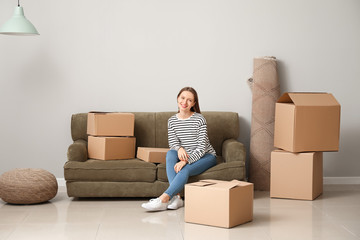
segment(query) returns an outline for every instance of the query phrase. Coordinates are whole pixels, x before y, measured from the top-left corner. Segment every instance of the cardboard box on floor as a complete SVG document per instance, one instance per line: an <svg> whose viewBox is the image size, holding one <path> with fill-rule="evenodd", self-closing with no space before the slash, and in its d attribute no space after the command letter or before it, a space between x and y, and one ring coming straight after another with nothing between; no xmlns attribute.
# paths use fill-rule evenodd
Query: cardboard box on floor
<svg viewBox="0 0 360 240"><path fill-rule="evenodd" d="M87 122L87 134L94 136L134 136L134 123L135 119L134 114L130 113L110 112L89 112Z"/></svg>
<svg viewBox="0 0 360 240"><path fill-rule="evenodd" d="M275 113L274 140L274 146L281 149L291 152L324 151L338 151L339 147L340 117L340 105L331 93L284 93L278 100L276 104Z"/></svg>
<svg viewBox="0 0 360 240"><path fill-rule="evenodd" d="M185 222L228 228L230 228L253 220L253 184L236 180L231 181L209 180L202 180L198 182L185 184Z"/></svg>
<svg viewBox="0 0 360 240"><path fill-rule="evenodd" d="M89 158L97 159L102 160L113 160L130 159L135 157L135 149L136 137L102 137L88 136L88 154Z"/></svg>
<svg viewBox="0 0 360 240"><path fill-rule="evenodd" d="M171 149L167 148L156 148L142 147L138 147L137 150L137 158L138 158L144 161L155 163L166 163L166 156L167 152Z"/></svg>
<svg viewBox="0 0 360 240"><path fill-rule="evenodd" d="M293 153L280 150L274 150L271 154L271 166L270 197L275 198L285 198L307 200L313 200L323 193L323 152L315 152Z"/></svg>

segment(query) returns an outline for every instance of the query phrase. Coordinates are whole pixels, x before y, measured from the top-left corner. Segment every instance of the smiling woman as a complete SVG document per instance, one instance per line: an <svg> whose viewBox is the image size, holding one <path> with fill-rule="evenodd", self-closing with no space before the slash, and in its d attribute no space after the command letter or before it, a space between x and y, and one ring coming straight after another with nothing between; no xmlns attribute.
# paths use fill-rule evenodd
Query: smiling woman
<svg viewBox="0 0 360 240"><path fill-rule="evenodd" d="M150 201L141 205L149 211L159 211L169 209L177 209L183 206L183 201L178 194L184 187L187 182L189 177L197 175L216 165L216 153L209 141L207 130L207 124L205 119L200 112L199 102L197 92L191 87L182 88L177 96L178 109L178 113L169 118L168 123L168 139L170 150L167 154L166 159L166 172L170 185L166 191L159 197Z"/></svg>
<svg viewBox="0 0 360 240"><path fill-rule="evenodd" d="M183 109L182 113L189 112L188 110L190 110L190 115L192 111L193 112L201 113L199 105L199 102L197 92L191 87L185 87L181 89L177 97L178 105L179 110L178 111L180 114L180 109ZM179 116L184 118L188 118L185 116Z"/></svg>

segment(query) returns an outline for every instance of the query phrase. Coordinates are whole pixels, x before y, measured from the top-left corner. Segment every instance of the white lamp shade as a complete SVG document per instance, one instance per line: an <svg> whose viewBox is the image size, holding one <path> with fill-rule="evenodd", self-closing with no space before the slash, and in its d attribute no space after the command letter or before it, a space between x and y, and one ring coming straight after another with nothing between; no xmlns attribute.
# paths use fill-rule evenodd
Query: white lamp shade
<svg viewBox="0 0 360 240"><path fill-rule="evenodd" d="M23 8L20 6L16 6L18 7L15 7L14 15L6 22L4 24L0 29L0 34L15 35L39 35L38 31L36 29L32 23L25 18Z"/></svg>

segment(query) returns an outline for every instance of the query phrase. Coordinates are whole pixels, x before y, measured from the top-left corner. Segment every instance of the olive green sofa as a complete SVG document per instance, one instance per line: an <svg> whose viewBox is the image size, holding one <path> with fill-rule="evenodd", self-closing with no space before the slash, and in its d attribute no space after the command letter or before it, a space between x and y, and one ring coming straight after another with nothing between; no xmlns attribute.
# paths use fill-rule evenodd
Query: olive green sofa
<svg viewBox="0 0 360 240"><path fill-rule="evenodd" d="M118 160L102 160L88 159L87 150L87 113L72 114L71 125L71 132L73 143L69 146L67 154L68 161L64 164L64 176L66 181L67 193L69 197L154 197L158 196L165 191L168 186L168 182L166 174L166 165L146 162L138 159ZM237 113L231 112L202 112L203 116L206 118L208 126L208 133L210 141L217 153L217 165L197 176L189 177L189 183L203 179L234 180L232 179L245 180L246 175L245 170L245 161L246 155L244 145L236 140L239 134L239 118ZM167 132L167 120L176 112L134 112L135 116L135 125L134 134L136 138L136 146L147 147L168 147Z"/></svg>

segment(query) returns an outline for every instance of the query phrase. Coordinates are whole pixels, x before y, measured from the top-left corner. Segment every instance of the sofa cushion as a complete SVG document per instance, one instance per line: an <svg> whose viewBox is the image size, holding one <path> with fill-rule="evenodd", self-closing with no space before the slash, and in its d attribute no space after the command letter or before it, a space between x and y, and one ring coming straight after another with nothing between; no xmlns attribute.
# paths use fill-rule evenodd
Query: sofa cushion
<svg viewBox="0 0 360 240"><path fill-rule="evenodd" d="M156 123L155 118L156 113L148 112L132 112L135 116L135 124L134 135L136 138L136 146L139 147L156 147L155 144L156 135L155 130L156 129L155 124Z"/></svg>
<svg viewBox="0 0 360 240"><path fill-rule="evenodd" d="M196 176L190 177L188 182L193 182L205 179L213 179L229 181L234 179L241 180L245 180L245 165L243 162L235 161L233 162L221 163L220 163L201 174ZM166 164L157 164L158 171L157 176L157 180L166 182L168 181L166 171ZM221 157L217 157L217 162L222 162Z"/></svg>
<svg viewBox="0 0 360 240"><path fill-rule="evenodd" d="M65 181L98 181L131 182L154 182L156 179L156 171L157 173L156 165L153 163L143 161L138 159L120 160L100 160L90 159L84 162L69 161L65 163L64 168Z"/></svg>
<svg viewBox="0 0 360 240"><path fill-rule="evenodd" d="M67 192L69 197L133 197L158 197L167 189L169 185L167 182L155 181L154 183L142 182L105 182L101 181L83 182L79 181L73 182L66 181Z"/></svg>
<svg viewBox="0 0 360 240"><path fill-rule="evenodd" d="M237 113L233 112L214 112L208 111L210 112L203 112L203 116L204 116L207 122L209 139L217 154L217 155L222 156L222 145L225 140L230 139L237 139L239 135L239 117Z"/></svg>

